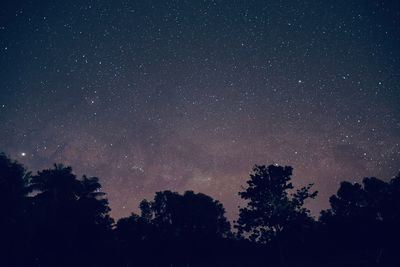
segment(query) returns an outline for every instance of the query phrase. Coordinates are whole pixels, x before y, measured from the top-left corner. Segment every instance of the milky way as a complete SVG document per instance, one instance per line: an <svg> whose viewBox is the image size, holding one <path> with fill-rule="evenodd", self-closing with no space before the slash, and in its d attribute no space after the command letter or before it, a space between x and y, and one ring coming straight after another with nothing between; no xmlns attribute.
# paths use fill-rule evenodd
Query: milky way
<svg viewBox="0 0 400 267"><path fill-rule="evenodd" d="M280 164L294 166L294 185L303 185L313 182L321 194L309 205L314 212L327 207L329 196L335 192L341 180L359 181L363 176L377 176L387 180L400 170L400 6L394 1L206 1L86 1L10 1L3 5L0 15L0 149L34 171L50 167L55 162L71 165L77 173L100 177L104 191L108 193L113 217L126 216L136 209L140 199L152 197L155 191L169 189L181 192L188 189L206 193L223 202L230 218L234 218L240 201L237 193L245 183L254 164Z"/></svg>

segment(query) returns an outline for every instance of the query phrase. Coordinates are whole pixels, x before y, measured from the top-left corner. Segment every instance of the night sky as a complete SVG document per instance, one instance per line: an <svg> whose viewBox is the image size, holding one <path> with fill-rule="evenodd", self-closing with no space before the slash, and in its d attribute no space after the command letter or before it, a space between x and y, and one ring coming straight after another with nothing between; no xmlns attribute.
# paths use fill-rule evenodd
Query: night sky
<svg viewBox="0 0 400 267"><path fill-rule="evenodd" d="M0 150L26 165L32 171L51 167L55 162L71 165L78 175L98 176L109 199L113 217L125 216L136 210L140 200L152 197L155 191L168 189L181 192L188 189L208 194L224 203L230 219L235 218L240 200L237 193L245 183L254 164L278 164L294 166L294 185L303 185L313 182L320 195L309 205L315 213L328 206L328 197L335 192L341 180L360 181L363 176L376 176L386 180L399 172L400 162L400 1L236 1L232 0L222 1L112 1L2 1L0 11Z"/></svg>

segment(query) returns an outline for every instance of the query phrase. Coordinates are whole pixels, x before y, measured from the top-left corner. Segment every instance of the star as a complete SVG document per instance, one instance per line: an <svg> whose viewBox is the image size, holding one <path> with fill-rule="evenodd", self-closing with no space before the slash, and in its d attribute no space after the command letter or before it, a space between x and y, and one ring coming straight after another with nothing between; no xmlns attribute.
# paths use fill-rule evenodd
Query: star
<svg viewBox="0 0 400 267"><path fill-rule="evenodd" d="M190 189L216 197L225 205L229 219L236 220L238 195L254 164L279 164L292 166L297 184L313 183L321 193L311 205L314 213L329 205L329 198L337 189L338 178L371 176L391 177L400 164L400 147L398 143L400 90L396 90L400 81L400 50L396 49L400 35L393 23L398 18L399 8L380 8L373 4L360 6L354 1L308 1L307 6L300 1L290 1L290 8L262 0L244 1L239 5L231 1L196 1L195 7L184 1L126 1L88 6L84 4L65 5L62 1L24 1L18 6L19 16L5 16L0 27L0 62L7 62L7 67L0 70L0 147L5 153L20 159L32 173L50 167L54 162L68 164L78 173L98 176L109 199L113 217L117 219L131 213L141 199L153 197L154 192L167 189L178 191ZM329 9L334 15L319 19ZM363 11L361 21L353 10ZM198 177L210 177L205 183ZM347 11L341 12L345 4Z"/></svg>

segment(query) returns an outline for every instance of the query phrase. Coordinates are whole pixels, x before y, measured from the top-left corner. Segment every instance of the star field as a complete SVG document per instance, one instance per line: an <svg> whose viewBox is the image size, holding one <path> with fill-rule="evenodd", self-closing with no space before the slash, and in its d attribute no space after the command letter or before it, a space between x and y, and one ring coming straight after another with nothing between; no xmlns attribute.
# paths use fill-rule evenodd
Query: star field
<svg viewBox="0 0 400 267"><path fill-rule="evenodd" d="M228 1L60 1L9 1L0 12L0 114L0 149L23 163L31 170L47 168L56 162L71 165L77 173L98 176L109 199L113 216L120 217L132 213L141 199L150 197L158 190L170 189L180 191L191 189L209 194L224 204L230 218L235 218L239 203L238 192L247 179L253 165L276 163L294 166L294 183L299 186L313 181L320 194L310 205L315 212L327 207L328 197L335 192L341 180L359 181L363 176L376 176L387 179L398 173L400 164L400 4L393 1Z"/></svg>

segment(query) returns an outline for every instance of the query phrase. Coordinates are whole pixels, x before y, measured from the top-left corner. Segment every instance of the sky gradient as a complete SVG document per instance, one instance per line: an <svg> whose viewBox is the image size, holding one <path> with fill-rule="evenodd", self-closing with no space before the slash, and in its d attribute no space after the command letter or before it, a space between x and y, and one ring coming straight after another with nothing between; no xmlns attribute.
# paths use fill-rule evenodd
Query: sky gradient
<svg viewBox="0 0 400 267"><path fill-rule="evenodd" d="M400 6L398 1L206 1L8 1L0 10L0 150L23 163L32 171L51 167L54 162L71 165L77 174L98 176L109 199L113 217L125 216L136 210L140 200L152 197L155 191L168 189L181 192L188 189L208 194L222 202L227 210L229 218L235 218L240 200L237 193L245 183L254 164L277 164L294 166L294 185L303 185L313 182L320 195L309 205L315 213L328 206L328 197L335 193L341 180L360 181L363 176L376 176L385 180L400 172Z"/></svg>

